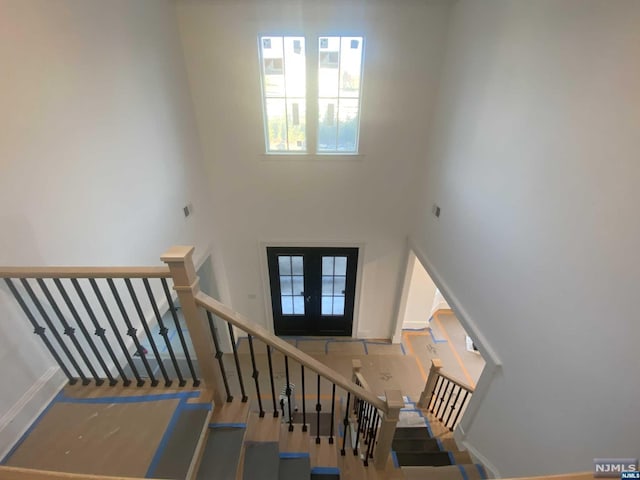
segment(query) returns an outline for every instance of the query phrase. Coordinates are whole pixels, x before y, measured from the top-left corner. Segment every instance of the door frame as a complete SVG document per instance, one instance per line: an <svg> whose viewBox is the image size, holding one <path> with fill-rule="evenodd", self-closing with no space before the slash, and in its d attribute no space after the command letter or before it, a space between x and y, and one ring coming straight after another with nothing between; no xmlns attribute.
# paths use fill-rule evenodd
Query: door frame
<svg viewBox="0 0 640 480"><path fill-rule="evenodd" d="M366 242L307 241L298 241L273 240L259 242L258 249L265 313L268 324L266 327L271 333L275 334L273 313L272 308L271 293L268 264L267 247L302 247L315 248L319 247L334 248L358 248L358 253L353 318L351 338L357 338L357 334L359 326L359 320L360 304L365 250Z"/></svg>

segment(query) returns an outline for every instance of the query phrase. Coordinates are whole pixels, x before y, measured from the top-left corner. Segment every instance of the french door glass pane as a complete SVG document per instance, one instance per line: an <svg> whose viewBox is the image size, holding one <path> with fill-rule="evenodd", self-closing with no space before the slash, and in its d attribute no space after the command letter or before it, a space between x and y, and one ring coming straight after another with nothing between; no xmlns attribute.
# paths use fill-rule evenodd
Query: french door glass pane
<svg viewBox="0 0 640 480"><path fill-rule="evenodd" d="M302 256L279 255L278 260L282 314L285 315L305 315L304 289L304 260Z"/></svg>
<svg viewBox="0 0 640 480"><path fill-rule="evenodd" d="M343 256L322 256L322 290L321 315L344 315L346 280L346 265L347 257Z"/></svg>

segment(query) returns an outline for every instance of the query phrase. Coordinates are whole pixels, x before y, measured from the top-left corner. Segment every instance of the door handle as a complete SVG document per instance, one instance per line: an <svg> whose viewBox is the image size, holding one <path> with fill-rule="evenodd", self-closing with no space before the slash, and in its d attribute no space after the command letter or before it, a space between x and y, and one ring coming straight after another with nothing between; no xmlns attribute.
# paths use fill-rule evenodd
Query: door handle
<svg viewBox="0 0 640 480"><path fill-rule="evenodd" d="M305 296L305 298L306 303L311 301L311 295L306 296L305 295L305 292L300 292L300 294L301 296Z"/></svg>

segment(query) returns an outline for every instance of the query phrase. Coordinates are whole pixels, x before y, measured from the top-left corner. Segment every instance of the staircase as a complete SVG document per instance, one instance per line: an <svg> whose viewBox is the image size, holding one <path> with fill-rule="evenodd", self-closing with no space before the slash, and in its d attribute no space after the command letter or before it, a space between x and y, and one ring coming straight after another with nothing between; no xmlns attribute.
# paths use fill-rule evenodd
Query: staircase
<svg viewBox="0 0 640 480"><path fill-rule="evenodd" d="M66 471L104 475L125 456L137 456L133 451L144 446L151 460L131 470L118 470L135 478L262 479L401 479L409 475L423 475L416 468L438 469L439 476L469 480L486 477L482 468L471 465L471 458L456 449L450 434L464 409L470 392L465 386L432 369L419 402L421 410L398 390L385 390L382 396L375 395L360 372L360 361L354 360L351 380L199 290L191 247L173 247L161 257L168 267L0 267L0 274L23 313L68 380L68 387L52 401L53 409L68 411L60 417L78 415L71 404L90 404L87 421L119 411L121 429L130 432L110 447L120 455L105 463L105 450L85 464L69 463L56 474L74 476ZM134 433L152 429L138 418L156 408L157 431L165 433L148 442L133 439ZM238 330L246 335L248 351L239 354ZM40 479L52 478L35 469L25 474ZM106 442L120 430L107 431L98 441ZM80 435L71 440L81 448L86 439ZM0 477L5 474L18 472L0 465ZM231 352L222 348L227 330ZM300 411L293 402L300 398ZM430 416L434 409L440 420ZM65 455L76 452L69 447Z"/></svg>

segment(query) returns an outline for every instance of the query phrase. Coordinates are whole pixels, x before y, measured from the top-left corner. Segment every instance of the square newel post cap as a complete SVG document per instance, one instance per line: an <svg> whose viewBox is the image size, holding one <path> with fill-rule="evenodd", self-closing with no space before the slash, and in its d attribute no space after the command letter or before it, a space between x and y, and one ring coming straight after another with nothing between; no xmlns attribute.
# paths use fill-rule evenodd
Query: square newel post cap
<svg viewBox="0 0 640 480"><path fill-rule="evenodd" d="M391 409L400 409L404 407L404 400L402 394L400 390L385 390L385 394L387 406Z"/></svg>
<svg viewBox="0 0 640 480"><path fill-rule="evenodd" d="M442 369L443 365L440 359L439 358L435 358L431 360L431 369L434 370L438 370Z"/></svg>
<svg viewBox="0 0 640 480"><path fill-rule="evenodd" d="M352 362L352 368L354 372L358 372L361 370L361 366L362 366L361 360L357 359L353 359Z"/></svg>
<svg viewBox="0 0 640 480"><path fill-rule="evenodd" d="M161 260L166 263L176 263L183 262L188 259L192 256L195 249L195 246L171 246L165 253L160 256Z"/></svg>

